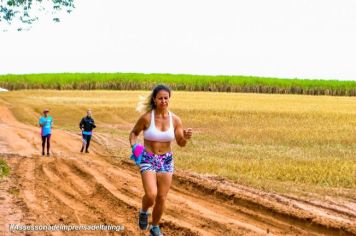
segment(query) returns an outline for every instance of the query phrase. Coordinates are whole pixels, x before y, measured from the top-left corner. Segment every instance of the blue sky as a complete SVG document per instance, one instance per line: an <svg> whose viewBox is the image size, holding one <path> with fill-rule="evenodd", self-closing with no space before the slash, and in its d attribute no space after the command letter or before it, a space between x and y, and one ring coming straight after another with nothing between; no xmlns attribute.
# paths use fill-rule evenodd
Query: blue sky
<svg viewBox="0 0 356 236"><path fill-rule="evenodd" d="M155 73L181 73L215 75L219 74L232 75L248 75L289 78L356 80L356 1L350 0L335 1L325 0L251 0L247 1L233 0L184 0L174 1L160 0L144 1L132 0L128 1L114 0L99 1L95 0L76 0L76 8L73 14L62 16L60 24L55 24L44 17L28 31L18 32L11 30L7 32L0 32L1 54L0 59L0 74L64 72L132 72Z"/></svg>

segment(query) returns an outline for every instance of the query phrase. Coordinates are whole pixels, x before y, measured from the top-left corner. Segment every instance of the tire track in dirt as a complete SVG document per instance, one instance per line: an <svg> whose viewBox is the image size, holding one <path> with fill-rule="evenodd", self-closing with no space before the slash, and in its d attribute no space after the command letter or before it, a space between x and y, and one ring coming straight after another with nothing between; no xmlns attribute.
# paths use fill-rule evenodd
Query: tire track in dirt
<svg viewBox="0 0 356 236"><path fill-rule="evenodd" d="M17 201L16 196L18 193L18 189L16 185L11 180L16 178L14 173L10 172L10 176L8 178L4 178L0 179L0 235L10 235L9 226L11 224L15 224L19 222L24 220L23 211L19 205L22 202L18 200ZM18 236L23 234L19 232L13 232L11 235Z"/></svg>
<svg viewBox="0 0 356 236"><path fill-rule="evenodd" d="M193 189L198 190L203 194L207 194L221 200L220 205L224 204L229 201L233 203L233 207L238 207L240 211L246 212L248 214L246 210L253 210L252 218L262 219L269 215L275 219L269 222L278 223L277 218L281 222L289 223L294 228L299 226L300 229L308 229L309 234L314 231L316 233L320 233L324 235L342 234L347 235L352 234L356 234L356 218L351 213L341 214L339 209L333 211L334 207L326 204L321 204L320 207L316 207L314 202L310 202L305 200L300 201L296 198L294 199L280 195L261 191L232 183L230 181L219 178L214 178L204 177L194 174L183 172L175 174L176 184L181 189L186 189L191 192Z"/></svg>
<svg viewBox="0 0 356 236"><path fill-rule="evenodd" d="M18 197L13 197L7 203L21 210L12 222L32 224L92 224L123 225L126 229L122 232L105 231L65 232L37 232L29 235L145 235L149 233L139 231L137 225L137 212L140 206L143 191L138 168L128 161L122 161L112 156L107 150L116 145L126 148L123 139L119 142L99 133L93 143L92 152L88 155L79 153L80 139L77 135L56 129L53 146L55 150L51 158L36 155L39 146L36 141L39 129L17 122L8 108L0 106L0 111L6 115L0 117L0 128L7 131L5 136L0 131L0 151L8 162L12 170L12 174L8 180L10 185L17 185L19 189ZM168 196L167 208L162 221L162 229L166 235L299 235L347 235L356 234L355 225L355 211L341 204L337 207L328 205L265 192L232 183L226 180L202 176L182 171L176 171L172 188ZM7 225L10 217L0 218L0 225ZM9 215L10 211L0 207L0 212ZM98 142L106 143L103 148Z"/></svg>

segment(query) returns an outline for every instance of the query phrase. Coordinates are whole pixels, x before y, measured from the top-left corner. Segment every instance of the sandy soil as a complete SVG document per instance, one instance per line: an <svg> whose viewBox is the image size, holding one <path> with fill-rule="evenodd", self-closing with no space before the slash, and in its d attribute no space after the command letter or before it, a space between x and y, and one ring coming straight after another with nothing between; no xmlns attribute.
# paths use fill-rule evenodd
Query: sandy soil
<svg viewBox="0 0 356 236"><path fill-rule="evenodd" d="M0 155L5 158L11 169L10 175L0 181L0 235L146 235L150 234L146 231L139 231L137 224L137 215L143 192L139 171L129 160L122 161L109 153L110 146L127 148L127 140L113 140L103 134L97 134L93 141L90 155L79 153L81 142L79 134L54 129L52 137L52 157L41 157L40 152L40 128L26 125L17 121L7 106L0 106ZM215 235L356 235L356 200L327 199L323 201L305 199L265 192L236 184L224 179L212 176L204 176L177 170L174 176L174 182L168 197L167 207L161 225L164 235L200 235L204 236ZM107 231L53 232L9 232L8 224L21 224L42 225L46 224L121 225L126 228L121 232Z"/></svg>

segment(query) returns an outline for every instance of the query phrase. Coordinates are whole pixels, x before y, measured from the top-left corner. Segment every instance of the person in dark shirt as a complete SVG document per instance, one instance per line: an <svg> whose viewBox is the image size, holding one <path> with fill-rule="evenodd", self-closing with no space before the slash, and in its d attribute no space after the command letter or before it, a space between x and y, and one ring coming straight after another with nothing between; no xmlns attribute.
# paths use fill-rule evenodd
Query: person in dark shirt
<svg viewBox="0 0 356 236"><path fill-rule="evenodd" d="M82 131L82 138L83 142L81 150L81 152L83 152L85 147L85 152L88 153L89 153L88 147L89 149L89 147L93 129L97 127L96 126L93 118L92 117L92 112L89 108L87 111L87 116L82 118L81 122L80 122L79 126Z"/></svg>

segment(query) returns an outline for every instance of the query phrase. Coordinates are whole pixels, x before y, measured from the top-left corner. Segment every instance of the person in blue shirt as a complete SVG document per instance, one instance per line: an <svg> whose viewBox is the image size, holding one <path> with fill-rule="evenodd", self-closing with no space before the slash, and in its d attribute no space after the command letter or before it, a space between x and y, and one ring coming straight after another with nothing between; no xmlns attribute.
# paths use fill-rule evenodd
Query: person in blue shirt
<svg viewBox="0 0 356 236"><path fill-rule="evenodd" d="M39 124L41 128L42 146L42 154L44 157L45 153L45 145L47 142L47 156L50 156L50 145L51 131L53 123L53 119L52 117L48 115L49 111L49 109L44 109L43 112L43 116L41 116L39 120Z"/></svg>
<svg viewBox="0 0 356 236"><path fill-rule="evenodd" d="M82 118L81 122L80 122L79 126L82 131L82 139L83 143L82 145L81 152L83 152L85 147L85 152L88 153L89 153L88 147L89 149L90 142L92 135L92 130L97 127L96 126L93 118L92 117L92 112L89 108L87 111L87 116Z"/></svg>

